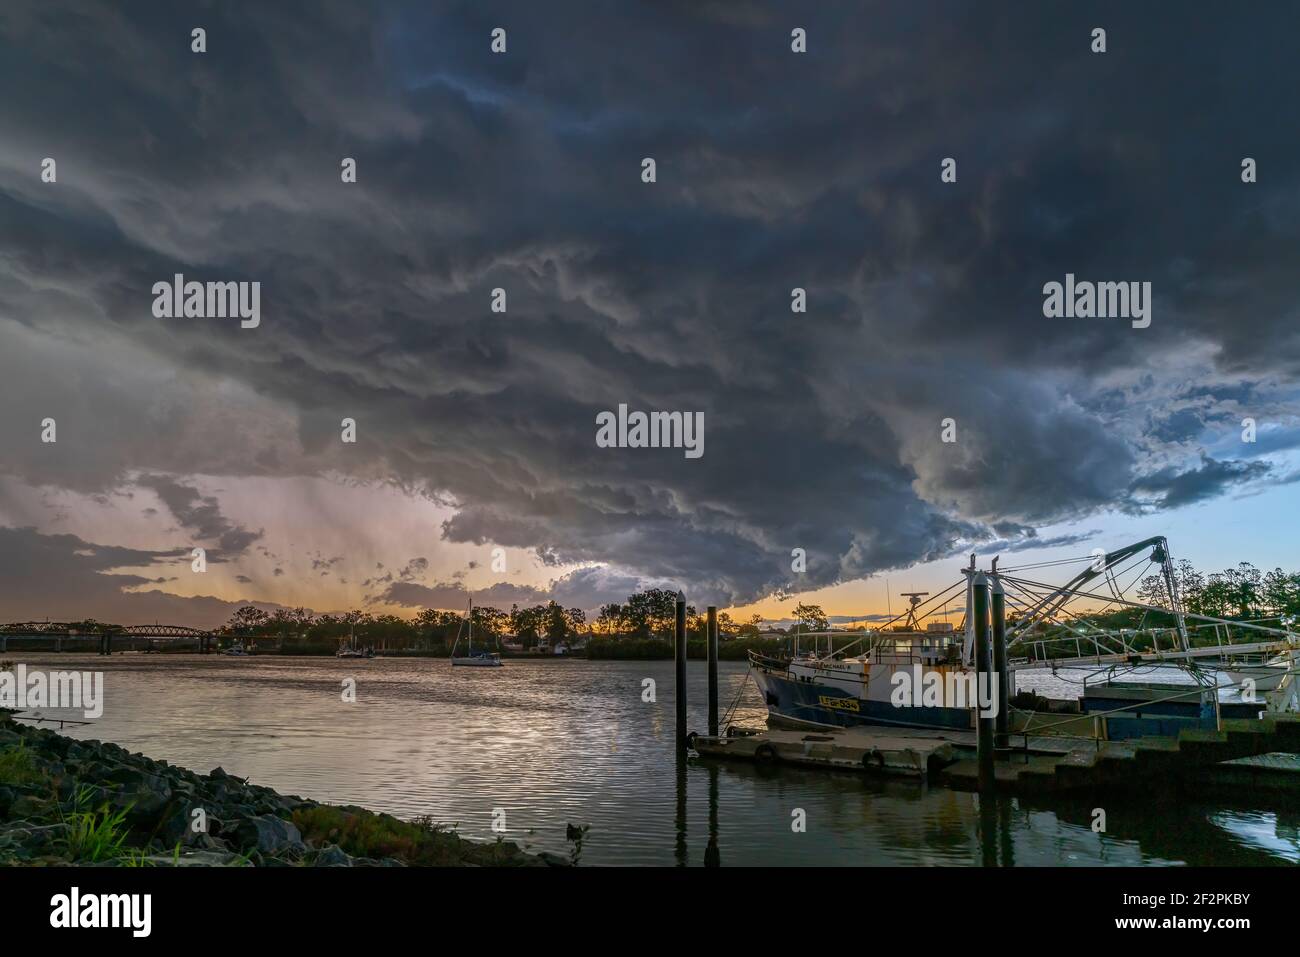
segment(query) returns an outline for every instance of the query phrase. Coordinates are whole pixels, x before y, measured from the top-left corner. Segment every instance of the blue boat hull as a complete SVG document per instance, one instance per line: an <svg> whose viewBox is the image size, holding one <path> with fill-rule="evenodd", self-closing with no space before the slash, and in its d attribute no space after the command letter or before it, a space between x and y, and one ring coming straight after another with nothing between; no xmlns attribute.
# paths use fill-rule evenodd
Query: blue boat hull
<svg viewBox="0 0 1300 957"><path fill-rule="evenodd" d="M877 701L847 696L840 690L813 682L799 681L771 672L759 674L759 684L764 693L770 717L774 721L806 726L831 727L888 726L953 730L969 730L973 727L970 709L945 707L897 707L886 701Z"/></svg>

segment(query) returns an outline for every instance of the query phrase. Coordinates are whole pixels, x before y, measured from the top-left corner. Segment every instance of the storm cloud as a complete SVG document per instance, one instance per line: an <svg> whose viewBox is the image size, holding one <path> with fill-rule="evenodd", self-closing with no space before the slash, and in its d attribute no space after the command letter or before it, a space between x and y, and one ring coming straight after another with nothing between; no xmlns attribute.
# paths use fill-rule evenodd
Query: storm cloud
<svg viewBox="0 0 1300 957"><path fill-rule="evenodd" d="M1294 430L1300 353L1295 267L1300 216L1299 136L1275 93L1295 86L1297 11L1183 4L1179 16L1131 5L843 4L401 4L95 5L9 2L0 14L5 88L39 91L0 100L0 378L5 384L4 471L26 482L96 492L147 479L183 525L241 553L258 538L184 478L338 474L360 482L390 482L456 507L441 531L447 540L530 548L550 564L587 566L557 580L586 608L650 580L691 585L693 601L742 602L791 587L791 549L807 551L806 589L983 546L1036 547L1035 528L1106 511L1181 507L1268 475L1244 450L1202 461L1203 447L1235 435L1242 413ZM1042 285L1065 276L1153 283L1152 325L1042 316ZM695 461L674 450L597 448L596 415L619 407L703 412L707 454ZM262 323L152 317L150 287L178 273L201 281L260 281ZM461 585L392 580L381 593L398 604L454 603ZM1089 53L1089 31L1108 27L1109 53ZM1241 183L1240 160L1259 157L1259 183ZM808 53L790 53L791 27L808 29ZM490 53L492 27L508 29L508 53ZM208 53L190 53L190 29L207 29ZM44 417L58 420L58 444L39 442ZM957 158L957 183L940 183L942 158ZM792 288L807 289L807 313L791 313ZM58 159L58 183L40 180L45 156ZM340 181L342 158L357 160L357 183ZM356 420L357 443L340 442L341 419ZM641 182L642 158L657 160L657 183ZM490 311L493 288L508 293L506 313Z"/></svg>

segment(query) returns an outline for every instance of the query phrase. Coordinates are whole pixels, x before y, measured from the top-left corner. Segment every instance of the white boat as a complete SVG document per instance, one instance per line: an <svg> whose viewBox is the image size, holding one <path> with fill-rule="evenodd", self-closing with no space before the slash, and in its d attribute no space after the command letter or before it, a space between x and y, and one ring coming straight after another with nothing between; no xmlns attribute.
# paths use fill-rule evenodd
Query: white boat
<svg viewBox="0 0 1300 957"><path fill-rule="evenodd" d="M1257 693L1275 692L1289 672L1300 666L1300 653L1283 653L1264 661L1253 663L1238 662L1228 667L1222 667L1217 670L1231 685L1244 690L1250 687L1247 682L1253 682L1253 690ZM1297 656L1293 662L1293 655Z"/></svg>
<svg viewBox="0 0 1300 957"><path fill-rule="evenodd" d="M238 657L250 657L251 653L244 648L242 643L237 642L220 653L225 656Z"/></svg>
<svg viewBox="0 0 1300 957"><path fill-rule="evenodd" d="M352 627L347 645L341 645L336 654L336 658L347 659L367 659L375 657L375 653L372 647L363 649L357 646L355 640L354 626Z"/></svg>
<svg viewBox="0 0 1300 957"><path fill-rule="evenodd" d="M503 662L498 653L481 653L472 656L454 657L450 660L453 666L488 667L503 667Z"/></svg>
<svg viewBox="0 0 1300 957"><path fill-rule="evenodd" d="M474 667L503 667L503 662L499 653L485 650L475 653L472 642L472 613L473 607L471 598L469 608L465 620L468 626L467 633L467 652L460 657L456 653L459 645L460 637L459 631L451 653L451 666Z"/></svg>

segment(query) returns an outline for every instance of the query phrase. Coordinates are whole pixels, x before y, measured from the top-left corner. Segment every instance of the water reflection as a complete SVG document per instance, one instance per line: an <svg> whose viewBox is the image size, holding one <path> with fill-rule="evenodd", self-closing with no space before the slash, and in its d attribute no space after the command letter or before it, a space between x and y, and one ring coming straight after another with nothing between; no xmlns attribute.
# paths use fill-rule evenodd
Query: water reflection
<svg viewBox="0 0 1300 957"><path fill-rule="evenodd" d="M718 841L719 789L719 770L715 763L708 766L709 796L709 836L704 858L705 867L717 867L721 865L720 847Z"/></svg>
<svg viewBox="0 0 1300 957"><path fill-rule="evenodd" d="M407 818L425 814L457 826L465 836L492 841L492 808L507 808L508 838L532 849L567 854L566 824L591 825L583 846L583 863L685 865L727 864L832 865L1251 864L1296 862L1300 857L1295 799L1260 793L1242 805L1197 792L1188 800L1160 800L1145 793L1107 806L1107 831L1092 831L1093 802L1001 800L982 810L978 795L926 787L915 781L804 769L678 760L673 738L672 662L511 662L503 669L456 669L434 659L379 659L359 663L326 659L44 655L24 657L27 663L106 670L105 715L94 727L68 731L69 735L101 738L204 772L217 766L283 791L332 802L359 804ZM741 664L722 663L721 700L740 694L742 719L760 725L765 711ZM706 682L703 662L690 663L690 728L705 727ZM357 704L341 701L341 681L357 680ZM658 702L642 701L642 679L656 679ZM791 811L806 811L806 833L791 831Z"/></svg>

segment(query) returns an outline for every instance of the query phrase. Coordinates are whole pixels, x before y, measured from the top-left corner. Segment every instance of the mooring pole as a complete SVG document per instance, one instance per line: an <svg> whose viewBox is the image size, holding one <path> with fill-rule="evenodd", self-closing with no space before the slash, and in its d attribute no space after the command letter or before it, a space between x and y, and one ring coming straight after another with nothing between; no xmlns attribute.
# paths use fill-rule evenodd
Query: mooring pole
<svg viewBox="0 0 1300 957"><path fill-rule="evenodd" d="M710 736L717 736L719 732L718 719L718 639L719 641L717 610L716 606L708 606L707 611L707 652L708 674L708 732Z"/></svg>
<svg viewBox="0 0 1300 957"><path fill-rule="evenodd" d="M978 779L980 793L991 797L994 785L994 717L987 714L978 689L991 687L993 669L990 643L990 595L988 577L981 571L976 574L973 581L975 645Z"/></svg>
<svg viewBox="0 0 1300 957"><path fill-rule="evenodd" d="M1009 744L1009 710L1008 706L1009 684L1009 672L1006 642L1006 625L1005 592L996 571L996 558L992 577L991 596L993 653L993 668L997 683L996 693L997 711L995 721L995 746L1003 755Z"/></svg>
<svg viewBox="0 0 1300 957"><path fill-rule="evenodd" d="M675 654L675 670L676 742L678 749L685 750L687 735L687 668L686 603L684 592L678 591L675 609L674 648Z"/></svg>

